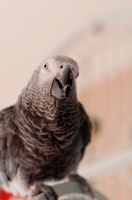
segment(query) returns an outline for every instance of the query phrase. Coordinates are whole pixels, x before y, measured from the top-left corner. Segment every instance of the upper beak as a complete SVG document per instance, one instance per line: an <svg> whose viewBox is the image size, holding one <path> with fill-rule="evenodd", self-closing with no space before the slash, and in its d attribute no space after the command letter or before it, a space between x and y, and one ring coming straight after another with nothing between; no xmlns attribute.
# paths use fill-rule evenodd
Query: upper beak
<svg viewBox="0 0 132 200"><path fill-rule="evenodd" d="M69 95L71 88L73 80L73 76L71 68L67 67L66 67L63 72L56 77L53 81L51 91L52 95L59 99L61 99L65 98Z"/></svg>

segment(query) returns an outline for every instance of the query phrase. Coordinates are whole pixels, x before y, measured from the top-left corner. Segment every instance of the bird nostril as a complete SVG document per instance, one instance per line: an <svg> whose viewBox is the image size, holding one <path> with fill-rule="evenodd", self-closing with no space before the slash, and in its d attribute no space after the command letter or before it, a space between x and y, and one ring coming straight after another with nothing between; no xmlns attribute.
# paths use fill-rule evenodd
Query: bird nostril
<svg viewBox="0 0 132 200"><path fill-rule="evenodd" d="M60 67L62 70L63 66L63 65L61 65Z"/></svg>

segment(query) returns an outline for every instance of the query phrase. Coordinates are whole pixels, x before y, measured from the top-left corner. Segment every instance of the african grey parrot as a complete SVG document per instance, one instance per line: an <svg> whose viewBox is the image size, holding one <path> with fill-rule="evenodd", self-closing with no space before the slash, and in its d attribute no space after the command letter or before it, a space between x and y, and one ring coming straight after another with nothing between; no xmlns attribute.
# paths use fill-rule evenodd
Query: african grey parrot
<svg viewBox="0 0 132 200"><path fill-rule="evenodd" d="M2 183L2 188L15 194L19 194L22 196L28 194L29 198L43 191L49 200L53 200L57 199L57 195L51 186L46 185L46 181L57 181L65 179L74 180L80 182L85 192L90 193L92 199L93 197L92 191L85 179L76 174L77 167L84 154L86 145L90 142L91 132L91 123L82 105L77 101L76 86L76 79L79 74L78 64L73 59L63 56L55 56L45 60L37 69L26 87L24 88L15 105L9 107L0 111L0 180Z"/></svg>

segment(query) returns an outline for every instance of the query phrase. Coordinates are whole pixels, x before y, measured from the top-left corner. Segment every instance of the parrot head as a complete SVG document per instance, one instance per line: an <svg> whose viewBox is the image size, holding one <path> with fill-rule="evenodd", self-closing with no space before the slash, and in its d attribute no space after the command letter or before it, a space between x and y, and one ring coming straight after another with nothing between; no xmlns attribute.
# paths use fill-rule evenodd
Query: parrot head
<svg viewBox="0 0 132 200"><path fill-rule="evenodd" d="M65 102L77 101L76 88L76 83L75 81L79 73L79 68L77 63L72 59L68 57L62 56L55 56L45 60L45 61L41 63L35 71L27 86L23 89L22 93L20 96L18 103L18 105L20 101L26 109L31 111L32 112L39 113L40 117L41 115L42 117L44 112L47 117L47 115L54 116L56 112L58 105L60 105L59 102Z"/></svg>
<svg viewBox="0 0 132 200"><path fill-rule="evenodd" d="M67 98L70 92L72 86L79 73L78 64L72 59L68 57L62 56L54 56L56 57L49 58L44 61L40 66L39 81L40 84L49 83L51 83L51 86L50 91L52 96L57 98L58 99L62 99Z"/></svg>

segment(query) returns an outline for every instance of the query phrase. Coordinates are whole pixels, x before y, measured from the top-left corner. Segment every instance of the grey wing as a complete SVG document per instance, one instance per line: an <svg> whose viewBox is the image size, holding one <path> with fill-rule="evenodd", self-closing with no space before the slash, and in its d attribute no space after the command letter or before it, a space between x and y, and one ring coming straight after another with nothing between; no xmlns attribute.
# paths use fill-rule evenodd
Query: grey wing
<svg viewBox="0 0 132 200"><path fill-rule="evenodd" d="M13 106L12 106L5 109L0 112L0 181L5 184L8 184L8 181L10 181L15 177L18 166L17 160L16 160L20 147L20 141L16 134L18 130L14 122L15 118L14 116L15 114L15 110Z"/></svg>
<svg viewBox="0 0 132 200"><path fill-rule="evenodd" d="M79 131L80 134L82 138L83 146L82 144L81 155L81 160L83 156L85 151L86 146L88 145L91 139L92 124L82 105L83 104L79 103L80 119L81 119L80 121L81 125Z"/></svg>

